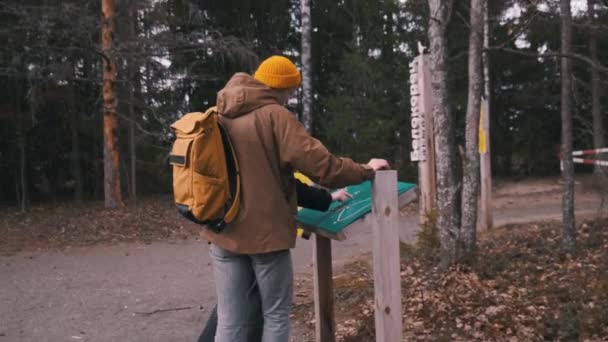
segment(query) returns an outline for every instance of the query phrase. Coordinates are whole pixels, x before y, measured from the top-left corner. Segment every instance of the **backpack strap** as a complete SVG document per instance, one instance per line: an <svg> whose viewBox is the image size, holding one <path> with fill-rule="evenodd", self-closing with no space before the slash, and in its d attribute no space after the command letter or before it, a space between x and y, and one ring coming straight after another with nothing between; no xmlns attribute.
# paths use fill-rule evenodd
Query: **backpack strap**
<svg viewBox="0 0 608 342"><path fill-rule="evenodd" d="M240 171L238 162L236 158L236 155L231 143L230 143L230 149L234 159L236 175L236 186L235 195L232 201L231 207L227 212L225 216L224 221L228 223L232 222L236 217L239 208L240 194L241 188Z"/></svg>
<svg viewBox="0 0 608 342"><path fill-rule="evenodd" d="M209 108L204 112L205 117L206 116L211 115L213 113L220 114L217 111L217 106L213 106Z"/></svg>
<svg viewBox="0 0 608 342"><path fill-rule="evenodd" d="M226 162L233 165L234 171L235 190L230 207L227 211L224 217L224 223L230 223L235 219L240 207L241 184L239 163L234 148L230 139L227 133L224 129L220 123L220 131L225 145L225 150L228 155L225 157L233 160ZM228 167L228 172L231 172L230 167Z"/></svg>

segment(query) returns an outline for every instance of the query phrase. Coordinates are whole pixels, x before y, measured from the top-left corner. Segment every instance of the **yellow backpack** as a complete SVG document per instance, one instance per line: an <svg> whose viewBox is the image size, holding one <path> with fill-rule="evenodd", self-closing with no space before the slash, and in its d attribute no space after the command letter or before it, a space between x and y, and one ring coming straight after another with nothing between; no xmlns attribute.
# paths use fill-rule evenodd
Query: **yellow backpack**
<svg viewBox="0 0 608 342"><path fill-rule="evenodd" d="M188 113L170 126L175 130L176 138L171 151L170 160L173 170L173 189L176 206L179 212L186 218L192 221L206 226L216 232L222 231L225 225L234 220L239 210L240 194L240 179L238 163L233 147L228 136L220 124L216 107L212 107L204 113L198 112Z"/></svg>

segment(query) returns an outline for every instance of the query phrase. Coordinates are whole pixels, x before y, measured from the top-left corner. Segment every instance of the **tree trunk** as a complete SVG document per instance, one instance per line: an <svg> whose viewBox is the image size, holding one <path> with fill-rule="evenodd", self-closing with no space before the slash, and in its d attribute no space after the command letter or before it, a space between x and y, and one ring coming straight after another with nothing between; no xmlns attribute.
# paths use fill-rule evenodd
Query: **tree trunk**
<svg viewBox="0 0 608 342"><path fill-rule="evenodd" d="M136 118L134 108L134 103L135 99L134 92L134 88L137 84L135 76L135 57L130 57L128 63L128 82L126 82L129 88L129 116L130 120L129 131L130 166L131 175L130 179L131 183L130 190L131 190L130 197L134 204L136 203L137 192L136 185L137 184L136 173L137 168L136 163L136 141L135 126ZM134 45L136 38L137 13L136 0L131 0L129 3L129 38L132 45Z"/></svg>
<svg viewBox="0 0 608 342"><path fill-rule="evenodd" d="M21 88L17 83L14 88L18 89L17 96L15 99L16 106L15 107L15 118L16 128L17 151L19 163L18 164L18 173L16 179L16 193L17 204L19 207L21 212L25 212L27 205L28 198L26 160L26 134L25 125L23 117L21 92L19 91Z"/></svg>
<svg viewBox="0 0 608 342"><path fill-rule="evenodd" d="M489 9L489 5L488 0L484 0L483 17L483 47L484 49L482 55L483 72L484 80L484 97L489 103L491 94L490 73L490 68L489 51L485 50L490 47L490 32Z"/></svg>
<svg viewBox="0 0 608 342"><path fill-rule="evenodd" d="M118 129L118 120L116 111L117 103L115 87L116 75L116 65L113 56L113 46L114 24L115 9L114 0L102 0L102 27L101 31L103 62L103 106L104 128L104 190L105 204L106 208L112 208L123 206L121 194L119 160Z"/></svg>
<svg viewBox="0 0 608 342"><path fill-rule="evenodd" d="M98 128L103 125L103 116L95 116L93 120L93 132L90 132L90 134L93 138L94 142L92 145L92 154L91 163L93 167L92 175L92 198L96 200L102 198L103 180L103 145L103 131L100 132ZM97 143L102 141L102 144Z"/></svg>
<svg viewBox="0 0 608 342"><path fill-rule="evenodd" d="M490 124L491 113L490 84L490 67L489 52L486 50L489 46L489 36L490 34L488 0L484 1L484 36L483 41L484 51L482 54L482 58L484 81L484 100L482 104L484 117L479 121L483 123L483 127L479 127L484 131L485 137L485 151L480 151L480 165L481 187L479 222L479 229L484 231L492 228L493 224L492 189L491 145Z"/></svg>
<svg viewBox="0 0 608 342"><path fill-rule="evenodd" d="M71 153L71 169L74 180L75 191L74 192L74 199L77 205L81 204L83 197L83 183L82 178L81 155L80 148L79 125L79 113L80 107L75 100L75 90L76 84L72 84L70 87L70 97L68 103L70 107L66 109L69 111L69 116L71 135L72 150ZM77 72L77 67L72 65L73 76L76 80Z"/></svg>
<svg viewBox="0 0 608 342"><path fill-rule="evenodd" d="M17 206L18 207L22 206L21 205L21 197L20 188L19 175L17 174L15 174L15 195Z"/></svg>
<svg viewBox="0 0 608 342"><path fill-rule="evenodd" d="M594 148L596 149L605 147L603 122L601 110L600 91L600 82L599 71L592 67L590 67L591 79L592 112L593 124L593 138ZM589 22L591 25L589 43L590 57L593 62L597 64L599 63L597 55L597 33L593 27L595 20L595 7L594 9L595 0L587 0ZM598 175L602 175L602 166L598 165L594 165L594 173Z"/></svg>
<svg viewBox="0 0 608 342"><path fill-rule="evenodd" d="M302 32L301 41L302 84L303 96L303 101L302 120L304 125L309 133L312 133L313 128L312 109L313 100L312 87L312 64L311 60L312 54L312 43L311 4L311 0L301 0L301 28Z"/></svg>
<svg viewBox="0 0 608 342"><path fill-rule="evenodd" d="M463 163L464 172L463 177L462 202L462 220L461 233L463 249L463 256L467 258L474 252L476 244L477 212L480 176L479 169L480 164L479 149L479 127L481 96L483 90L482 59L483 25L483 10L485 0L470 0L470 28L468 62L468 96L465 133L465 157Z"/></svg>
<svg viewBox="0 0 608 342"><path fill-rule="evenodd" d="M562 244L564 250L570 252L574 251L576 242L576 235L574 209L574 167L572 157L572 114L571 63L570 59L566 57L561 57L561 110L562 132L562 147L563 169L562 173L564 188L562 205L563 207L563 221ZM561 16L561 54L571 54L572 24L570 0L560 0Z"/></svg>
<svg viewBox="0 0 608 342"><path fill-rule="evenodd" d="M81 159L80 147L79 130L79 123L77 109L73 106L68 109L70 113L71 143L72 141L71 161L72 175L74 178L75 185L74 199L77 204L81 204L83 197L83 190L82 173L80 161ZM70 103L72 104L75 102L71 101Z"/></svg>
<svg viewBox="0 0 608 342"><path fill-rule="evenodd" d="M137 192L136 183L137 185L136 172L137 168L136 163L136 145L135 122L136 118L134 108L134 94L132 84L129 88L130 97L129 110L130 123L129 130L129 136L130 158L131 188L131 200L136 204L137 196Z"/></svg>
<svg viewBox="0 0 608 342"><path fill-rule="evenodd" d="M20 131L18 146L19 144L19 171L20 197L20 211L25 212L27 206L28 194L27 188L26 165L26 140L24 127L21 127L21 133Z"/></svg>
<svg viewBox="0 0 608 342"><path fill-rule="evenodd" d="M448 101L447 76L447 29L452 7L452 0L429 0L430 15L429 26L431 85L434 100L433 107L433 113L435 128L435 144L437 184L437 201L438 217L437 222L441 243L441 266L445 268L457 261L460 220L459 211L458 184L456 180L455 160L456 156L454 140L453 123Z"/></svg>

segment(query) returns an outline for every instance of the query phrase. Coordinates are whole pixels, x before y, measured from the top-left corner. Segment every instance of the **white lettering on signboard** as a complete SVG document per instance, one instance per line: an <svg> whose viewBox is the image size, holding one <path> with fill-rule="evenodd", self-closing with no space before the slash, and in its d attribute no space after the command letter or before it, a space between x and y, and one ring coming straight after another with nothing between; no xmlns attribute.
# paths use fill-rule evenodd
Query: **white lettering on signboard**
<svg viewBox="0 0 608 342"><path fill-rule="evenodd" d="M418 78L418 59L414 59L409 65L410 73L410 93L411 115L411 127L412 149L410 153L410 161L425 161L427 151L424 113L420 113L420 92Z"/></svg>

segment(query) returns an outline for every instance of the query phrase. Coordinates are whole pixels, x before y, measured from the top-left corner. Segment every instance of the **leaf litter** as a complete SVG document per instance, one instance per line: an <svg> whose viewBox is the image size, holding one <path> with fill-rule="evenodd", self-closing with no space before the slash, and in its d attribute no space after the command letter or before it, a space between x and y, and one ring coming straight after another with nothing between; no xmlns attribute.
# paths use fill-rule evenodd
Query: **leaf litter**
<svg viewBox="0 0 608 342"><path fill-rule="evenodd" d="M469 266L456 266L444 272L435 267L437 261L427 252L421 253L411 246L403 249L401 267L404 341L608 341L608 220L587 221L579 226L577 251L574 255L562 254L560 247L560 222L547 222L508 225L491 231L480 236L477 262ZM334 280L337 341L374 341L373 277L369 265L371 258L367 257L344 267ZM294 308L293 319L299 330L306 331L303 341L314 340L314 308L311 294L309 298L298 297L299 304ZM299 294L312 287L311 280L300 280L295 284Z"/></svg>
<svg viewBox="0 0 608 342"><path fill-rule="evenodd" d="M172 197L158 196L138 200L137 204L128 203L124 208L112 209L105 209L102 202L86 202L79 206L58 205L33 207L25 213L20 213L14 210L4 209L0 210L0 255L11 255L21 251L31 251L88 246L98 244L111 244L125 242L137 242L150 243L156 241L175 241L198 238L201 227L181 217L173 205Z"/></svg>

